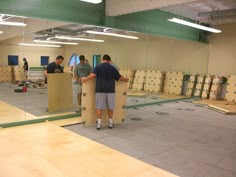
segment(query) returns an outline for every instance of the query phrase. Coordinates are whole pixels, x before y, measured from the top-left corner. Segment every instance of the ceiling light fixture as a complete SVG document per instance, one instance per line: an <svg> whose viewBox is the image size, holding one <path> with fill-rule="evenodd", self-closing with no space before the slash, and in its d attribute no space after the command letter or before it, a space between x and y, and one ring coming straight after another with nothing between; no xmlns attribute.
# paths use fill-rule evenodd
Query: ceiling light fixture
<svg viewBox="0 0 236 177"><path fill-rule="evenodd" d="M0 35L1 34L4 32L0 31Z"/></svg>
<svg viewBox="0 0 236 177"><path fill-rule="evenodd" d="M62 46L59 45L55 45L45 44L39 44L25 43L20 43L18 44L22 46L35 47L54 47L58 48Z"/></svg>
<svg viewBox="0 0 236 177"><path fill-rule="evenodd" d="M60 39L73 40L87 41L94 42L104 42L104 40L92 39L84 38L74 37L60 36L56 36L54 37L46 39L48 40L54 38Z"/></svg>
<svg viewBox="0 0 236 177"><path fill-rule="evenodd" d="M38 40L36 39L32 41L40 43L46 43L59 44L73 45L78 45L78 43L68 42L55 41L45 40Z"/></svg>
<svg viewBox="0 0 236 177"><path fill-rule="evenodd" d="M97 4L102 2L102 0L79 0L82 1L92 3Z"/></svg>
<svg viewBox="0 0 236 177"><path fill-rule="evenodd" d="M10 22L4 21L0 21L0 25L4 25L15 26L26 26L27 24L20 22Z"/></svg>
<svg viewBox="0 0 236 177"><path fill-rule="evenodd" d="M221 33L221 30L216 29L212 28L197 24L193 23L183 20L176 18L172 18L170 19L166 19L169 21L184 25L199 29L215 33Z"/></svg>
<svg viewBox="0 0 236 177"><path fill-rule="evenodd" d="M93 31L87 30L86 33L94 34L105 35L119 37L133 39L139 39L139 38L135 36L125 35L118 34L114 33L103 32Z"/></svg>

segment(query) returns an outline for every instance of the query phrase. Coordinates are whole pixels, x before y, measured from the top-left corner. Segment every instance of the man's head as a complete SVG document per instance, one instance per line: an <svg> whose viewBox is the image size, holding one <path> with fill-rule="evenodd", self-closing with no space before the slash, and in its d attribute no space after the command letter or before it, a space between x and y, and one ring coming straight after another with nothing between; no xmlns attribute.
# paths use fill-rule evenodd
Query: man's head
<svg viewBox="0 0 236 177"><path fill-rule="evenodd" d="M56 64L59 65L63 62L64 58L64 57L60 55L56 57Z"/></svg>
<svg viewBox="0 0 236 177"><path fill-rule="evenodd" d="M83 64L85 63L85 56L84 55L80 55L79 60L80 58L80 63Z"/></svg>
<svg viewBox="0 0 236 177"><path fill-rule="evenodd" d="M26 61L26 58L23 58L23 61Z"/></svg>
<svg viewBox="0 0 236 177"><path fill-rule="evenodd" d="M111 57L109 55L105 54L102 59L103 60L110 62L111 61Z"/></svg>

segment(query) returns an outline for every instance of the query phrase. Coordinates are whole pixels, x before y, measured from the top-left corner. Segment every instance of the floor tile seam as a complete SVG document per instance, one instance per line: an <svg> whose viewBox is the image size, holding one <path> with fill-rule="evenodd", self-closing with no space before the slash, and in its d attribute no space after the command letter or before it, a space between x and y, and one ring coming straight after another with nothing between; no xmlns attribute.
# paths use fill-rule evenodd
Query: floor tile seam
<svg viewBox="0 0 236 177"><path fill-rule="evenodd" d="M206 163L206 164L219 169L223 170L236 175L236 172L223 168L215 165L209 164Z"/></svg>
<svg viewBox="0 0 236 177"><path fill-rule="evenodd" d="M194 140L187 142L176 145L174 145L174 146L167 149L161 152L160 152L150 155L151 156L161 155L162 153L166 153L171 150L180 146L182 146L186 144L188 144L194 142ZM181 156L177 154L175 155L185 158L184 156Z"/></svg>
<svg viewBox="0 0 236 177"><path fill-rule="evenodd" d="M232 152L226 153L228 154L223 157L217 162L216 161L216 165L218 168L222 168L222 169L230 171L231 170L226 169L217 165L221 164L219 163L228 157L230 157L230 154L234 152L233 150ZM231 171L231 172L236 173L236 172Z"/></svg>
<svg viewBox="0 0 236 177"><path fill-rule="evenodd" d="M206 171L203 175L205 175L201 177L207 177L207 173L208 175L211 170L213 166L214 167L215 166L207 165L212 167L207 170ZM192 177L198 177L198 176L201 172L202 171L198 172Z"/></svg>
<svg viewBox="0 0 236 177"><path fill-rule="evenodd" d="M222 168L217 166L216 164L208 163L209 162L204 162L200 160L195 160L195 158L188 157L178 154L175 153L175 155L184 159L198 164L203 165L212 166L210 167L218 168L229 171L229 172L233 172L232 171L225 169ZM158 155L162 155L160 154L162 153L158 154ZM164 153L167 152L166 150Z"/></svg>
<svg viewBox="0 0 236 177"><path fill-rule="evenodd" d="M97 140L101 140L101 139L109 137L111 135L103 135L105 136L101 136L97 138L90 138L88 139ZM101 131L101 130L100 129L100 131ZM77 133L77 132L76 131L76 133Z"/></svg>
<svg viewBox="0 0 236 177"><path fill-rule="evenodd" d="M157 155L161 155L159 154L167 152L175 148L180 147L184 145L186 145L194 142L199 140L203 137L205 137L205 135L204 135L200 137L192 140L190 141L188 141L184 143L179 144L167 149L162 152L155 154ZM181 155L175 154L179 156Z"/></svg>
<svg viewBox="0 0 236 177"><path fill-rule="evenodd" d="M178 125L178 120L173 120L174 125ZM200 123L202 121L194 120L190 120L193 121L195 123ZM215 127L213 128L218 130L219 127L217 126L218 127L213 126ZM216 131L215 129L214 131ZM221 128L222 128L222 127L221 126Z"/></svg>

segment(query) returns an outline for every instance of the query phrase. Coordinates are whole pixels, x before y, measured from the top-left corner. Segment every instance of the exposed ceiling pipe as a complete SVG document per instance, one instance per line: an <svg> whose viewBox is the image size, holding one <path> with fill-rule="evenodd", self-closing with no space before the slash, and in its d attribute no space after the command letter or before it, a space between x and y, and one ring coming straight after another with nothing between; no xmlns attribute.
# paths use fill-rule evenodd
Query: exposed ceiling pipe
<svg viewBox="0 0 236 177"><path fill-rule="evenodd" d="M214 11L210 12L202 12L198 14L198 18L197 18L200 23L217 24L217 23L224 24L222 23L235 22L236 20L236 9L231 9L229 10Z"/></svg>

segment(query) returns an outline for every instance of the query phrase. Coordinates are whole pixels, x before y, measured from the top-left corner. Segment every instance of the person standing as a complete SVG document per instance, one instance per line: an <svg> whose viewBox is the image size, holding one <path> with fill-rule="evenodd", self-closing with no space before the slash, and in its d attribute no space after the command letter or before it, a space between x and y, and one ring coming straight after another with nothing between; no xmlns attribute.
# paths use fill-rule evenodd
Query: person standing
<svg viewBox="0 0 236 177"><path fill-rule="evenodd" d="M92 71L92 68L89 63L86 62L85 57L84 55L80 55L79 60L80 58L80 63L76 65L75 69L74 70L74 75L76 80L76 84L78 84L77 95L77 101L78 107L76 111L76 112L80 112L81 110L81 101L82 89L82 85L81 78L84 77L88 76Z"/></svg>
<svg viewBox="0 0 236 177"><path fill-rule="evenodd" d="M60 56L57 56L55 61L50 63L45 67L43 73L44 71L45 79L45 83L47 83L48 73L63 73L63 68L61 66L62 61L63 63L64 57L62 55L58 55ZM46 111L48 111L48 107L47 106Z"/></svg>
<svg viewBox="0 0 236 177"><path fill-rule="evenodd" d="M122 76L121 75L117 69L110 64L111 58L108 54L104 55L102 59L102 63L96 66L93 71L89 76L81 78L82 82L85 82L94 78L96 78L96 87L95 91L96 105L96 114L97 118L96 129L99 130L101 129L101 120L102 112L104 109L108 109L109 122L108 126L110 129L114 128L113 122L112 120L113 116L113 112L115 108L115 81L119 81L117 80L128 82L128 78L126 78Z"/></svg>
<svg viewBox="0 0 236 177"><path fill-rule="evenodd" d="M24 63L23 67L24 69L25 79L27 82L28 78L29 70L28 62L26 58L23 58Z"/></svg>
<svg viewBox="0 0 236 177"><path fill-rule="evenodd" d="M60 55L58 56L57 56L55 61L48 64L46 68L44 70L44 74L46 78L45 79L45 83L47 83L48 73L63 73L63 68L61 66L62 61L63 63L64 57Z"/></svg>

